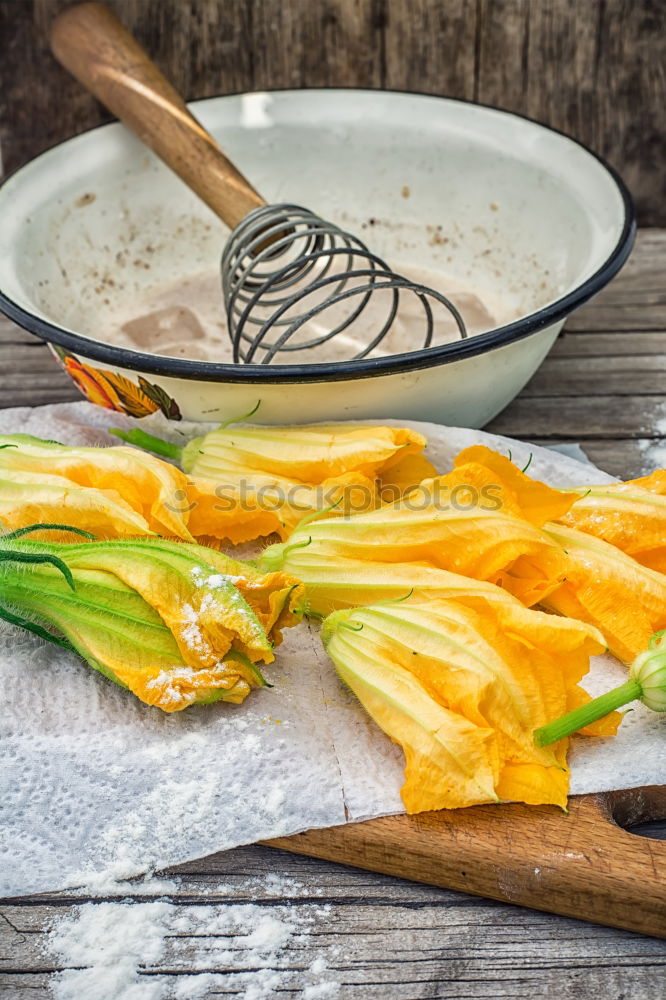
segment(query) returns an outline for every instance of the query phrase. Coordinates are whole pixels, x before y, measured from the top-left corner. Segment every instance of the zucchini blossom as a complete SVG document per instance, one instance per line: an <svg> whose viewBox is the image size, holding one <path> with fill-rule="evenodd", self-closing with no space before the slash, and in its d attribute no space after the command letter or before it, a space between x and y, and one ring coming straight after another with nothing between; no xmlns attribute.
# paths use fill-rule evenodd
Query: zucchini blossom
<svg viewBox="0 0 666 1000"><path fill-rule="evenodd" d="M257 664L273 661L273 647L281 640L281 629L298 621L302 587L284 574L261 575L251 568L198 545L150 539L70 542L36 540L26 535L52 531L87 534L65 525L38 524L0 537L0 617L81 655L89 665L116 683L131 690L140 700L172 713L196 702L205 703L220 700L241 703L253 687L265 685Z"/></svg>
<svg viewBox="0 0 666 1000"><path fill-rule="evenodd" d="M176 461L189 476L189 496L193 505L188 526L197 537L206 536L242 541L276 531L283 539L307 514L329 508L334 516L377 507L386 497L394 501L436 471L422 453L427 439L409 428L365 425L231 426L227 424L180 447L138 429L111 432L123 440ZM244 513L242 538L237 523Z"/></svg>
<svg viewBox="0 0 666 1000"><path fill-rule="evenodd" d="M565 743L545 753L534 745L532 733L538 720L551 718L555 704L565 708L590 700L578 684L589 668L589 656L604 650L603 638L591 627L528 610L507 595L505 607L479 603L476 608L451 600L387 602L368 607L335 611L322 623L322 641L341 679L349 686L378 725L403 748L406 760L405 783L402 793L408 812L457 807L501 799L566 806L568 786ZM608 719L606 732L613 732L618 720Z"/></svg>
<svg viewBox="0 0 666 1000"><path fill-rule="evenodd" d="M187 500L187 477L174 466L129 447L71 447L23 434L0 435L0 522L8 531L26 527L32 523L66 519L69 524L104 538L156 535L169 536L192 542L194 538L187 525L190 504Z"/></svg>

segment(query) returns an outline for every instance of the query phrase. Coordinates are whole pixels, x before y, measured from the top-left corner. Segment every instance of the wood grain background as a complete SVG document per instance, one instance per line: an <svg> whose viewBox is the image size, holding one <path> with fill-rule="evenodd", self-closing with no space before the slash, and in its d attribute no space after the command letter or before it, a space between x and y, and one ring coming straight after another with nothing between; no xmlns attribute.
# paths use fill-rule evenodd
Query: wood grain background
<svg viewBox="0 0 666 1000"><path fill-rule="evenodd" d="M641 225L666 225L666 0L109 0L109 5L123 18L187 99L254 89L319 86L352 86L419 91L474 100L521 112L573 134L609 160L622 174L636 198ZM0 0L0 140L5 170L11 171L44 149L110 117L50 56L47 43L48 25L65 0Z"/></svg>

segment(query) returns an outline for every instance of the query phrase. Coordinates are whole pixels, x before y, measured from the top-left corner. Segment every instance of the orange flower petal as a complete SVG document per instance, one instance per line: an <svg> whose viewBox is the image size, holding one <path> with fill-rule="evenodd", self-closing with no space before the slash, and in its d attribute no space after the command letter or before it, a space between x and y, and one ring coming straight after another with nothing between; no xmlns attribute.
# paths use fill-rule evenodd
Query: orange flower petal
<svg viewBox="0 0 666 1000"><path fill-rule="evenodd" d="M642 479L629 482L594 487L584 495L560 521L565 524L612 544L644 565L660 573L666 573L666 472L660 471Z"/></svg>
<svg viewBox="0 0 666 1000"><path fill-rule="evenodd" d="M652 634L666 627L666 576L645 567L617 548L593 536L562 525L551 524L546 527L546 533L566 551L566 580L543 600L546 606L568 617L577 618L595 625L604 634L610 649L620 659L628 663L646 649Z"/></svg>
<svg viewBox="0 0 666 1000"><path fill-rule="evenodd" d="M500 494L503 509L521 515L539 528L547 521L557 520L569 510L577 497L575 493L553 489L545 484L528 476L506 457L484 446L479 445L467 448L459 453L454 462L454 473L442 478L455 482L467 482L481 491L495 486Z"/></svg>

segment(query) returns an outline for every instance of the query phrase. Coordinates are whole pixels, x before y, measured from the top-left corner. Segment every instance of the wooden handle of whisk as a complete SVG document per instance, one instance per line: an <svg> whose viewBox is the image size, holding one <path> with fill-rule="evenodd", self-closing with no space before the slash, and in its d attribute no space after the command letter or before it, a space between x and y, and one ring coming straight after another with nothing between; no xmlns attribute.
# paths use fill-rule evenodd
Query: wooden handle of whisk
<svg viewBox="0 0 666 1000"><path fill-rule="evenodd" d="M67 69L171 168L229 227L233 228L251 211L264 205L265 201L228 159L217 144L187 108L184 101L112 11L100 3L86 2L64 10L52 24L50 40L54 55Z"/></svg>

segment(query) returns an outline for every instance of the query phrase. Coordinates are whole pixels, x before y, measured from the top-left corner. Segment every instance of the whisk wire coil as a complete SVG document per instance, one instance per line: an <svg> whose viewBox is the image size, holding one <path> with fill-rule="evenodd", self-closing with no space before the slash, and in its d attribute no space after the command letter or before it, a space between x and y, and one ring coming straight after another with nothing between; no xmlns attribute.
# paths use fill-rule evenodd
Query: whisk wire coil
<svg viewBox="0 0 666 1000"><path fill-rule="evenodd" d="M353 360L364 358L380 346L390 332L398 314L401 293L414 294L423 309L424 323L422 341L414 349L430 347L435 329L432 302L437 302L453 316L461 339L467 336L464 321L452 301L442 294L395 272L357 237L298 205L281 204L261 207L250 213L233 231L223 253L221 267L228 326L236 362L268 364L294 352L313 351L353 328ZM359 342L360 321L369 303L384 294L384 315L367 321L363 342Z"/></svg>

